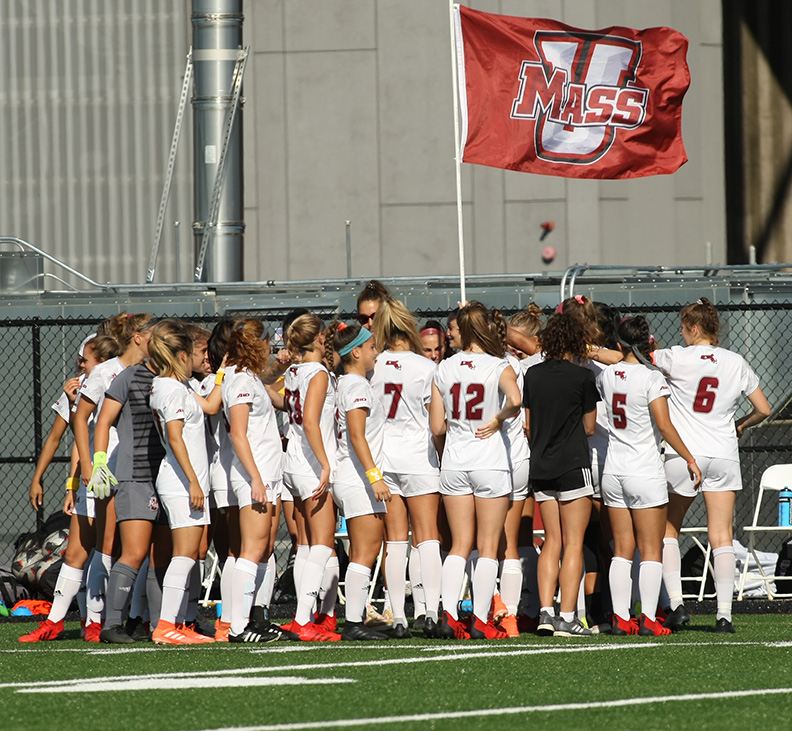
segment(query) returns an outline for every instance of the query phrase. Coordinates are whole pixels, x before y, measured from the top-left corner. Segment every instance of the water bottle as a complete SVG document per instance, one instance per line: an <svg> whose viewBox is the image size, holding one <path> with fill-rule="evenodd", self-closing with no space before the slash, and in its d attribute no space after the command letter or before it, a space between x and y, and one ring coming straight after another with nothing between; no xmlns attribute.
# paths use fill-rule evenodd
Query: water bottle
<svg viewBox="0 0 792 731"><path fill-rule="evenodd" d="M792 491L786 486L779 494L778 519L778 526L792 526L792 516L791 512L792 504Z"/></svg>

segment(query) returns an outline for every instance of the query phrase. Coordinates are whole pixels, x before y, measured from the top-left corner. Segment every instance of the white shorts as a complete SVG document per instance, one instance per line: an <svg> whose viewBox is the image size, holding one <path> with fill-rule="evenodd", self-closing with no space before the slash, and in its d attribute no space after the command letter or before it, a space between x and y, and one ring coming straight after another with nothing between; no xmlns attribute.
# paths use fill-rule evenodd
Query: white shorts
<svg viewBox="0 0 792 731"><path fill-rule="evenodd" d="M241 508L249 506L253 504L252 491L251 485L245 481L235 482L230 485L236 498L236 504ZM264 481L268 503L275 504L280 495L282 480Z"/></svg>
<svg viewBox="0 0 792 731"><path fill-rule="evenodd" d="M279 493L276 497L276 502L278 498L283 502L294 502L294 495L286 485L284 480L281 480L281 485Z"/></svg>
<svg viewBox="0 0 792 731"><path fill-rule="evenodd" d="M699 490L708 491L742 491L742 481L740 465L738 461L694 455L697 463L702 473L702 482ZM693 497L697 494L693 487L693 482L690 478L685 460L677 454L666 455L665 464L665 473L668 485L668 492L682 496Z"/></svg>
<svg viewBox="0 0 792 731"><path fill-rule="evenodd" d="M524 459L513 466L511 473L511 479L512 487L510 499L514 502L527 499L530 491L529 486L529 481L530 463L529 459Z"/></svg>
<svg viewBox="0 0 792 731"><path fill-rule="evenodd" d="M308 476L289 473L284 473L283 478L283 484L284 488L281 492L281 498L285 501L293 501L295 497L304 500L309 499L319 484L319 480L315 475Z"/></svg>
<svg viewBox="0 0 792 731"><path fill-rule="evenodd" d="M512 493L511 473L507 470L480 470L462 471L442 470L440 476L440 493L449 496L468 495L472 494L476 497L485 498L494 498L508 496Z"/></svg>
<svg viewBox="0 0 792 731"><path fill-rule="evenodd" d="M78 490L74 493L74 513L80 516L84 516L92 519L96 517L95 499L93 493L89 492L78 476L79 484Z"/></svg>
<svg viewBox="0 0 792 731"><path fill-rule="evenodd" d="M216 483L213 479L210 494L210 498L212 503L212 507L223 509L228 507L237 505L237 498L228 481Z"/></svg>
<svg viewBox="0 0 792 731"><path fill-rule="evenodd" d="M668 493L666 481L664 476L630 476L610 474L605 473L603 477L601 486L602 496L605 505L610 508L625 508L636 509L656 507L667 504L668 500Z"/></svg>
<svg viewBox="0 0 792 731"><path fill-rule="evenodd" d="M384 472L383 478L392 494L398 495L407 498L430 494L434 494L440 492L440 476L439 472L432 474L402 474L391 472Z"/></svg>
<svg viewBox="0 0 792 731"><path fill-rule="evenodd" d="M190 506L189 495L186 493L176 495L172 494L159 495L160 504L164 509L168 518L168 525L172 530L182 528L207 525L210 523L210 515L209 500L205 498L203 510L193 510Z"/></svg>
<svg viewBox="0 0 792 731"><path fill-rule="evenodd" d="M370 485L364 485L360 483L354 485L337 483L333 485L332 492L334 501L342 513L343 517L347 520L364 515L369 515L387 513L386 503L376 499L373 490Z"/></svg>

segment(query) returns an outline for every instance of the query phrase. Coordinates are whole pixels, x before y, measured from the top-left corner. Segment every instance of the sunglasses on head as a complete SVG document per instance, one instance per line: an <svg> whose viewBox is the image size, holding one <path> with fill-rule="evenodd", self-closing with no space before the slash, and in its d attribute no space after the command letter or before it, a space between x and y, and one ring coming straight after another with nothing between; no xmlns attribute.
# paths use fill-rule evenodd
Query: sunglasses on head
<svg viewBox="0 0 792 731"><path fill-rule="evenodd" d="M363 326L367 325L371 321L374 319L375 313L373 313L368 315L364 314L357 314L356 320Z"/></svg>

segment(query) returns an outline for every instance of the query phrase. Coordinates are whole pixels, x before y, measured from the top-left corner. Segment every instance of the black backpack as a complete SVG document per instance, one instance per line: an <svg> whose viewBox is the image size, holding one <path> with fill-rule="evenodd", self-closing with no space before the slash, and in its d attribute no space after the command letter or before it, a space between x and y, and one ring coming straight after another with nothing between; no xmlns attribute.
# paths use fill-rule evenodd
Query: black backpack
<svg viewBox="0 0 792 731"><path fill-rule="evenodd" d="M18 601L31 599L31 595L28 589L18 582L11 571L11 567L6 565L0 565L0 600L10 611Z"/></svg>
<svg viewBox="0 0 792 731"><path fill-rule="evenodd" d="M776 576L791 577L788 579L776 579L775 583L777 593L782 594L792 593L792 539L788 539L782 546L778 558L775 571Z"/></svg>

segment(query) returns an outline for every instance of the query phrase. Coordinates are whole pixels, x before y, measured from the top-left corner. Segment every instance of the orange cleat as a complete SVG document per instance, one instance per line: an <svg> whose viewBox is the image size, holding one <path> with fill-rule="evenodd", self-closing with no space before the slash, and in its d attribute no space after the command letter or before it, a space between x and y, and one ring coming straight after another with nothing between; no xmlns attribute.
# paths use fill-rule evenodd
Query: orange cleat
<svg viewBox="0 0 792 731"><path fill-rule="evenodd" d="M442 639L462 639L466 640L471 638L468 628L463 621L453 618L448 611L444 611L443 618L443 622L439 629L439 637Z"/></svg>
<svg viewBox="0 0 792 731"><path fill-rule="evenodd" d="M64 629L63 619L55 623L48 619L39 624L35 630L19 638L19 642L25 643L47 641L61 639Z"/></svg>
<svg viewBox="0 0 792 731"><path fill-rule="evenodd" d="M228 642L228 634L231 626L231 622L224 622L219 619L217 619L215 623L215 638L214 638L216 642Z"/></svg>
<svg viewBox="0 0 792 731"><path fill-rule="evenodd" d="M488 619L492 619L496 624L505 617L509 615L508 609L502 599L500 594L496 592L493 597L493 598Z"/></svg>
<svg viewBox="0 0 792 731"><path fill-rule="evenodd" d="M290 631L296 634L299 640L305 642L336 642L341 640L341 635L337 633L325 630L322 626L310 622L300 626L295 620Z"/></svg>
<svg viewBox="0 0 792 731"><path fill-rule="evenodd" d="M508 638L507 633L489 622L485 623L479 618L474 615L472 624L470 630L470 639L487 639L491 640L498 639L504 639Z"/></svg>
<svg viewBox="0 0 792 731"><path fill-rule="evenodd" d="M174 623L165 621L160 619L152 636L152 640L155 644L162 645L189 645L202 643L204 641L196 639L197 635L182 627L177 627ZM214 641L210 638L203 638L212 642Z"/></svg>
<svg viewBox="0 0 792 731"><path fill-rule="evenodd" d="M175 626L177 631L181 632L193 640L193 644L203 644L215 642L215 639L197 632L191 624L177 624Z"/></svg>
<svg viewBox="0 0 792 731"><path fill-rule="evenodd" d="M612 634L617 636L636 635L639 633L639 628L637 620L633 618L626 620L614 613L612 623Z"/></svg>
<svg viewBox="0 0 792 731"><path fill-rule="evenodd" d="M313 623L328 632L337 632L337 620L335 614L331 615L325 614L317 614Z"/></svg>
<svg viewBox="0 0 792 731"><path fill-rule="evenodd" d="M644 636L667 636L673 632L661 624L657 619L651 620L644 614L642 614L640 620L640 626L637 634Z"/></svg>
<svg viewBox="0 0 792 731"><path fill-rule="evenodd" d="M100 636L103 626L102 622L88 622L85 627L84 640L87 642L100 642Z"/></svg>
<svg viewBox="0 0 792 731"><path fill-rule="evenodd" d="M502 619L498 625L499 629L506 633L507 637L518 637L520 633L517 616L510 614Z"/></svg>

